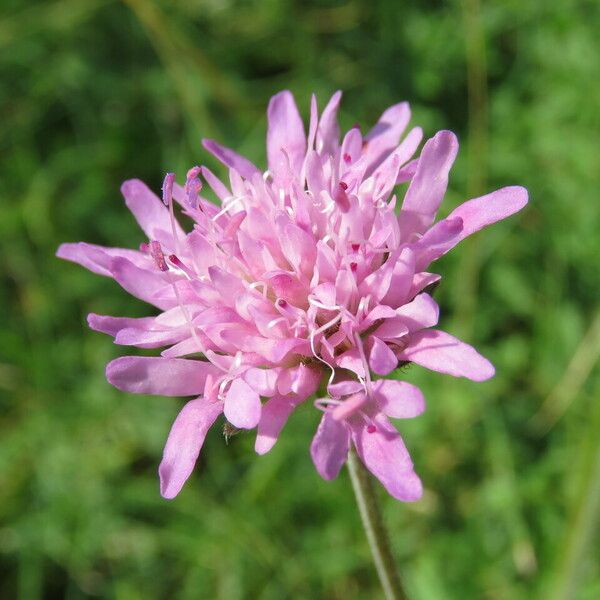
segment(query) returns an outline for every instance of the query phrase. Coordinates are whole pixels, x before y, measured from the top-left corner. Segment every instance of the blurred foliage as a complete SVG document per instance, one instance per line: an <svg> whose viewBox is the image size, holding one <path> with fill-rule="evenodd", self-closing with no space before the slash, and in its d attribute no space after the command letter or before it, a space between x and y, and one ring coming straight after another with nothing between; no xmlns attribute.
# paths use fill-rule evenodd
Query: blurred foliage
<svg viewBox="0 0 600 600"><path fill-rule="evenodd" d="M422 502L404 506L381 494L394 549L414 600L553 598L563 600L600 598L597 523L600 496L600 388L599 236L600 4L591 1L451 2L240 0L63 0L43 2L4 0L0 20L0 252L2 321L0 344L0 598L68 598L363 599L379 597L379 589L345 472L330 484L319 479L306 451L319 415L308 406L296 412L274 450L262 459L254 456L252 435L238 435L226 446L216 427L209 435L198 469L179 498L169 504L157 494L156 466L179 400L124 395L104 382L103 364L126 351L85 327L86 313L143 315L151 312L112 283L53 257L59 242L83 240L113 246L134 246L143 239L118 196L120 181L136 175L157 189L165 170L180 172L201 161L216 166L200 147L200 136L215 137L258 161L264 161L265 106L270 95L284 87L293 89L306 116L310 92L317 92L321 107L336 88L345 90L341 122L370 124L388 104L410 99L415 119L430 136L440 127L457 131L462 143L444 210L468 196L513 183L528 186L532 202L523 213L476 236L437 265L445 280L439 291L444 327L478 346L497 364L497 378L481 385L412 368L398 374L422 385L430 404L425 416L400 425L427 488Z"/></svg>

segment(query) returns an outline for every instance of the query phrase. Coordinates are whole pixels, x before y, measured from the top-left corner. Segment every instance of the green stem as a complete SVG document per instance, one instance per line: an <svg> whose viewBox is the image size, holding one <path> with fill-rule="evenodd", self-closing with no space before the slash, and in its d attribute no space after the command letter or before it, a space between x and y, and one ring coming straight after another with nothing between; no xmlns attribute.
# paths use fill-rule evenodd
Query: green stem
<svg viewBox="0 0 600 600"><path fill-rule="evenodd" d="M395 566L389 543L388 536L384 526L370 475L364 467L352 448L348 458L348 468L352 484L362 521L367 537L377 572L387 600L407 600L407 596L403 588Z"/></svg>

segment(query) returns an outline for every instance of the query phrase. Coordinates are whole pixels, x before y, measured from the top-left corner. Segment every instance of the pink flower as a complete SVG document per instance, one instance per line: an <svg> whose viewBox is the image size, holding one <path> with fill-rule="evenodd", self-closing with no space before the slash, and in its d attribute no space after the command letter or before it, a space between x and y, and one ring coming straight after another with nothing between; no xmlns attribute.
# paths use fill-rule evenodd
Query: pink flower
<svg viewBox="0 0 600 600"><path fill-rule="evenodd" d="M526 189L511 186L464 203L443 220L434 222L459 145L454 134L443 130L426 142L418 159L412 159L423 135L417 126L401 139L411 116L406 102L389 107L368 135L355 126L340 140L336 116L342 93L335 93L319 117L313 96L308 135L290 91L273 96L268 107L268 170L264 173L247 159L213 141L204 139L204 146L230 169L228 186L205 167L192 167L182 188L169 173L163 184L163 202L139 180L129 180L121 186L125 201L150 241L138 250L108 248L82 243L61 245L57 255L117 281L126 291L160 309L157 317L135 318L89 315L89 327L113 336L116 343L144 348L165 348L159 357L126 356L107 365L107 380L123 391L170 396L193 396L174 421L159 470L162 496L174 498L192 472L208 430L222 413L229 424L240 429L257 429L255 450L261 455L272 448L293 409L316 393L322 380L327 382L327 395L314 402L323 415L310 449L317 470L326 480L337 476L352 443L363 462L395 498L408 501L419 499L423 489L403 441L389 419L415 417L424 410L424 399L418 388L401 381L372 378L390 374L402 360L444 373L482 381L493 376L494 366L471 347L437 328L438 307L426 290L441 277L427 271L428 266L469 235L520 210L528 202ZM174 217L173 200L195 224L186 234ZM400 182L411 182L398 212L394 188ZM202 179L221 200L220 208L202 197Z"/></svg>

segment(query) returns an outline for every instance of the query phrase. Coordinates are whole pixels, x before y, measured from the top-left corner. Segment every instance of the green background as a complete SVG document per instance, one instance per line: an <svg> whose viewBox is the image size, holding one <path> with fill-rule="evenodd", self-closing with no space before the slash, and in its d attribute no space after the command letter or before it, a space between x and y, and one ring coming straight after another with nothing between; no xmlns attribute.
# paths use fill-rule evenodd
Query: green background
<svg viewBox="0 0 600 600"><path fill-rule="evenodd" d="M600 498L600 313L599 309L600 205L600 3L590 1L416 2L383 1L313 2L266 0L128 0L122 3L101 0L3 1L0 19L0 407L0 598L336 599L373 599L380 593L345 471L329 484L316 475L307 450L319 416L309 405L295 413L273 451L263 458L253 454L253 434L238 435L226 446L217 427L209 434L199 467L175 502L159 498L156 473L164 441L181 400L125 395L104 380L104 363L128 351L85 326L87 312L139 316L152 312L109 281L53 257L59 242L84 240L111 246L134 246L144 240L118 194L121 180L138 176L158 190L164 171L180 173L199 161L218 168L200 146L201 136L214 137L264 165L265 106L272 93L291 88L306 118L310 92L317 92L321 108L334 90L344 89L341 124L369 126L388 105L406 99L428 136L445 127L458 133L461 143L443 213L467 198L511 183L527 186L531 200L524 212L474 237L436 265L445 278L438 292L444 328L479 347L497 365L497 378L481 385L411 367L400 375L423 386L429 410L420 418L399 424L427 489L421 502L403 505L380 493L395 552L412 599L594 599L600 597L599 543L595 535Z"/></svg>

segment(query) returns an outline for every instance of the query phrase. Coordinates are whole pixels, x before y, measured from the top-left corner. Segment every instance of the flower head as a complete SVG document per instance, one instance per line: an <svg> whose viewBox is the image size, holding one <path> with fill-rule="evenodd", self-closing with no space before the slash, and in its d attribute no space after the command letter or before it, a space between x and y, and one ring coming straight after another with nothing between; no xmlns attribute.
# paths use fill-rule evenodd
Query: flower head
<svg viewBox="0 0 600 600"><path fill-rule="evenodd" d="M427 291L441 277L427 270L429 265L470 234L521 209L528 202L525 189L511 186L464 203L443 220L434 222L459 145L453 133L443 130L426 142L418 158L412 159L423 135L418 126L403 136L411 115L406 102L389 107L369 134L354 126L341 140L336 116L341 96L336 92L320 115L313 96L307 134L291 92L284 91L271 98L268 110L268 170L263 172L243 156L208 139L203 146L229 168L229 185L205 167L192 167L181 186L170 173L164 179L162 201L138 179L124 182L122 190L126 203L149 240L137 250L108 248L82 243L61 245L57 255L114 279L129 293L155 306L161 312L155 317L135 318L88 315L89 327L113 336L116 343L144 348L165 348L158 357L125 356L107 365L108 382L125 391L170 396L194 396L175 418L159 470L162 495L174 498L192 472L208 429L223 413L228 425L241 429L257 429L255 449L260 455L271 450L291 412L326 383L327 394L313 403L324 414L310 448L319 475L329 480L338 474L352 443L364 464L396 499L411 501L421 496L422 488L405 445L389 418L412 418L424 411L424 399L418 388L406 382L382 379L403 362L413 362L433 370L482 382L494 374L494 367L471 347L437 328L439 308ZM187 234L174 216L174 201L194 223ZM222 203L218 207L201 195L206 183ZM410 182L401 203L394 194L396 184Z"/></svg>

